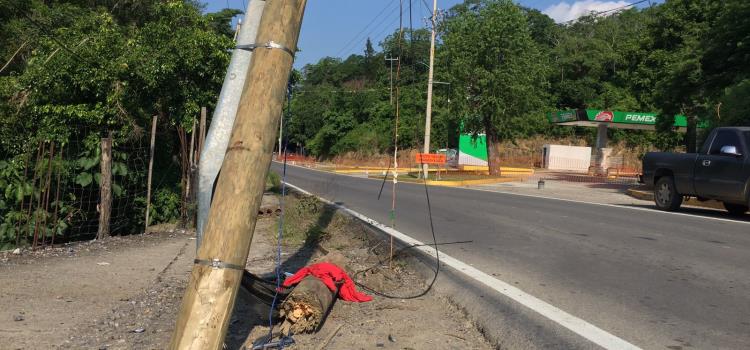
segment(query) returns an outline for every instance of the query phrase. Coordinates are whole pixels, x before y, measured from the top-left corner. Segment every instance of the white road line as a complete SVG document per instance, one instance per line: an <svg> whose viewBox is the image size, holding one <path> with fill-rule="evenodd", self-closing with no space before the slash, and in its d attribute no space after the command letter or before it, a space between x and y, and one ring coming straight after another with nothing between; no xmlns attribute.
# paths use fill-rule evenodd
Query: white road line
<svg viewBox="0 0 750 350"><path fill-rule="evenodd" d="M499 293L511 299L588 340L606 349L640 349L640 348L584 320L570 314L503 281L497 279L471 266L448 255L439 251L441 261L447 265L463 273L467 276L493 289ZM315 195L301 188L287 182L286 185L305 194L316 197L328 204L333 206L383 231L406 244L416 246L415 248L435 258L435 249L401 232L380 223L360 213L321 197Z"/></svg>
<svg viewBox="0 0 750 350"><path fill-rule="evenodd" d="M600 203L552 197L518 193L503 191L497 191L478 188L464 188L464 189L490 193L500 193L510 195L542 199L546 199L566 202L601 206L608 207L612 207L656 213L670 215L684 216L699 219L704 219L727 222L741 224L750 224L750 221L745 221L729 219L698 215L688 213L670 212L649 208L637 207L615 204ZM690 207L694 209L699 207Z"/></svg>
<svg viewBox="0 0 750 350"><path fill-rule="evenodd" d="M445 189L460 189L472 191L476 191L490 193L497 193L516 196L552 200L572 203L611 207L641 211L657 214L683 216L693 218L741 224L750 224L750 221L745 221L698 215L688 213L672 212L663 211L650 208L635 207L631 206L615 204L600 203L577 200L552 197L538 195L524 194L498 190L491 190L472 187L441 187ZM347 174L341 174L315 169L294 165L287 164L287 166L292 166L307 170L319 172L331 175L354 177L355 178L382 181L381 179L373 179L354 176ZM400 182L400 184L404 184L422 186L422 184L418 183Z"/></svg>

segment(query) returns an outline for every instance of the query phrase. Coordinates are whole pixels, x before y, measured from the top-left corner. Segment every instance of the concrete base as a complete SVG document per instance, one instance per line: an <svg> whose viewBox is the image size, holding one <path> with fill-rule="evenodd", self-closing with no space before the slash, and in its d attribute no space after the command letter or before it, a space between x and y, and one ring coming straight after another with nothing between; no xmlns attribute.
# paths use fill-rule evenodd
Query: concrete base
<svg viewBox="0 0 750 350"><path fill-rule="evenodd" d="M610 148L601 148L597 150L595 162L594 174L597 175L603 175L601 176L607 175L607 170L610 166L610 158L613 150Z"/></svg>

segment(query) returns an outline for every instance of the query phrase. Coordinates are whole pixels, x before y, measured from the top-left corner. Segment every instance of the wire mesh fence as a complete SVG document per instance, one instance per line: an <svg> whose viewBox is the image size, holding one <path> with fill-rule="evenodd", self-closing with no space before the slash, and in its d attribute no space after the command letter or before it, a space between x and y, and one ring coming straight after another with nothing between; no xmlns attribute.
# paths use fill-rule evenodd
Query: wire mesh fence
<svg viewBox="0 0 750 350"><path fill-rule="evenodd" d="M133 233L143 229L143 216L145 208L146 183L145 179L148 151L143 135L137 131L102 133L98 130L81 127L72 129L65 142L47 140L39 141L34 150L0 162L0 184L4 189L0 208L0 247L29 245L34 248L72 240L96 237L100 224L103 176L111 176L111 186L108 191L111 196L108 230L111 234ZM102 168L102 136L112 139L111 161L106 163L108 170Z"/></svg>

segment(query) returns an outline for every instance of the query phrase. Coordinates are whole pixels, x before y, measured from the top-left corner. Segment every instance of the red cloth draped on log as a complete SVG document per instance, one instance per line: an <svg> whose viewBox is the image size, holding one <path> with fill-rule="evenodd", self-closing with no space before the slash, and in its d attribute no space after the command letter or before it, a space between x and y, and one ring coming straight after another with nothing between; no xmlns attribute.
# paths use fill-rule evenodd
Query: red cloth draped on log
<svg viewBox="0 0 750 350"><path fill-rule="evenodd" d="M358 292L352 279L346 273L343 269L334 264L322 262L311 265L301 269L292 276L288 277L283 284L284 287L289 287L300 282L306 275L311 275L321 280L331 291L335 292L337 288L337 283L343 282L340 289L339 296L342 300L354 302L364 302L371 301L372 297L366 294Z"/></svg>

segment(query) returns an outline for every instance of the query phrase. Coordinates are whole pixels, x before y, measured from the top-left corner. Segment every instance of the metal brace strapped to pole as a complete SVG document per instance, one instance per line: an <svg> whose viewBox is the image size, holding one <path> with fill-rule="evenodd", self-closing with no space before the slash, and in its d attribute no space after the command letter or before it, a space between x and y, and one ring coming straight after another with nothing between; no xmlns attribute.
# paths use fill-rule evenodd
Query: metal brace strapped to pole
<svg viewBox="0 0 750 350"><path fill-rule="evenodd" d="M231 269L244 271L245 267L236 264L226 263L218 259L205 260L201 259L195 259L194 264L207 266L211 267L215 269Z"/></svg>
<svg viewBox="0 0 750 350"><path fill-rule="evenodd" d="M271 41L267 42L269 43L255 44L237 45L236 48L243 50L252 51L258 48L275 49L279 49L288 53L292 58L296 57L294 51L287 47L281 44Z"/></svg>

